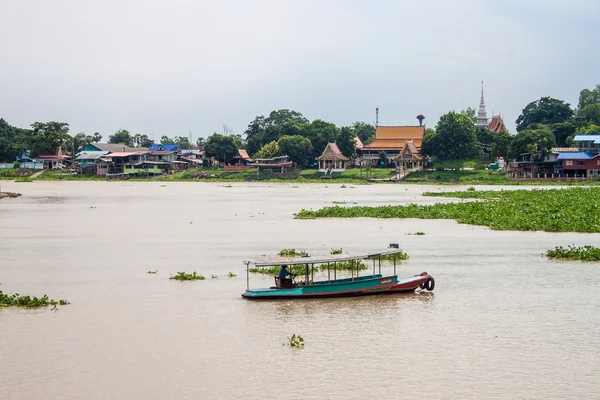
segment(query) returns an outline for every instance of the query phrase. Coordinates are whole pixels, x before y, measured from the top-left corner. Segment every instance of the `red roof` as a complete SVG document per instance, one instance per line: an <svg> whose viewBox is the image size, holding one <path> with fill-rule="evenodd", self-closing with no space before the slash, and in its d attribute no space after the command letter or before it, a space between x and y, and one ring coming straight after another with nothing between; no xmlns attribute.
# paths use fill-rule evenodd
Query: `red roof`
<svg viewBox="0 0 600 400"><path fill-rule="evenodd" d="M38 157L38 159L43 160L49 160L47 161L54 160L65 160L71 158L62 154L62 151L60 147L56 147L55 153L40 153Z"/></svg>
<svg viewBox="0 0 600 400"><path fill-rule="evenodd" d="M508 130L505 124L501 115L496 115L498 116L493 116L487 128L490 131L495 133L504 132L508 132Z"/></svg>

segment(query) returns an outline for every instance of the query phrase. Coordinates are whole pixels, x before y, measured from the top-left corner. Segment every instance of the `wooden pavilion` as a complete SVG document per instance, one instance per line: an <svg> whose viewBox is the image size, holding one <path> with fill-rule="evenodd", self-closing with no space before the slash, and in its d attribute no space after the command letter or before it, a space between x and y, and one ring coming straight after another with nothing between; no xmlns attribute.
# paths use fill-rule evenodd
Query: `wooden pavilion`
<svg viewBox="0 0 600 400"><path fill-rule="evenodd" d="M328 173L335 172L343 172L346 168L346 162L350 159L343 155L338 147L336 143L328 143L321 156L317 157L316 159L318 162L319 168L319 172L324 172Z"/></svg>

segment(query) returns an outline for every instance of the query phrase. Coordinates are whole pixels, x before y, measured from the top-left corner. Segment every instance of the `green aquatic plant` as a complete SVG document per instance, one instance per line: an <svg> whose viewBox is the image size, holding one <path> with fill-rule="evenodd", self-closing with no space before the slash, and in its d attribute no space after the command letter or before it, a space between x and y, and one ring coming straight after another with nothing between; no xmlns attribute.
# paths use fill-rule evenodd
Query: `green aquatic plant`
<svg viewBox="0 0 600 400"><path fill-rule="evenodd" d="M569 245L565 248L561 246L557 246L553 249L547 250L545 255L549 258L570 260L591 261L600 261L600 248L590 245L586 245L577 247L573 245Z"/></svg>
<svg viewBox="0 0 600 400"><path fill-rule="evenodd" d="M454 219L461 223L484 226L497 230L535 231L540 230L550 232L583 232L596 233L600 232L600 213L597 209L597 200L600 196L600 187L580 188L537 190L464 191L460 192L423 193L427 196L450 197L467 200L458 202L423 205L411 204L400 206L388 206L368 207L364 206L342 207L336 206L326 207L315 211L303 209L294 216L299 219L330 218L357 218L361 217L386 218Z"/></svg>
<svg viewBox="0 0 600 400"><path fill-rule="evenodd" d="M342 254L343 250L342 248L337 249L333 249L333 247L330 252L331 255L337 255Z"/></svg>
<svg viewBox="0 0 600 400"><path fill-rule="evenodd" d="M231 278L236 277L237 275L231 272L228 272L228 277Z"/></svg>
<svg viewBox="0 0 600 400"><path fill-rule="evenodd" d="M170 277L169 279L176 280L184 281L193 280L205 280L205 277L196 273L196 270L192 273L179 272L175 275Z"/></svg>
<svg viewBox="0 0 600 400"><path fill-rule="evenodd" d="M158 272L158 270L154 271L147 271L147 274L157 274Z"/></svg>
<svg viewBox="0 0 600 400"><path fill-rule="evenodd" d="M297 348L303 348L304 346L304 339L303 337L299 335L294 334L290 337L288 337L289 345L290 347Z"/></svg>
<svg viewBox="0 0 600 400"><path fill-rule="evenodd" d="M366 270L369 268L363 260L351 260L347 261L342 261L335 263L335 267L337 271ZM249 272L268 275L278 275L278 274L282 267L278 264L277 266L263 267L255 267L249 268ZM304 276L306 272L306 264L299 264L286 267L288 272L294 275ZM315 272L319 272L327 271L329 265L327 264L314 265L314 268L309 262L309 274L313 271L313 267ZM329 266L330 271L334 269L334 263L332 261Z"/></svg>
<svg viewBox="0 0 600 400"><path fill-rule="evenodd" d="M217 275L211 274L211 279L216 279L219 277Z"/></svg>
<svg viewBox="0 0 600 400"><path fill-rule="evenodd" d="M380 259L383 261L393 261L394 259L398 261L407 260L409 259L409 255L407 253L403 252L399 252L399 253L383 255L381 256L374 256L370 258L376 260Z"/></svg>
<svg viewBox="0 0 600 400"><path fill-rule="evenodd" d="M22 296L17 293L11 295L5 294L0 290L0 307L9 307L14 306L19 307L36 308L48 306L53 306L54 309L57 305L63 306L71 303L66 300L60 300L58 301L48 298L47 294L40 298L28 296Z"/></svg>
<svg viewBox="0 0 600 400"><path fill-rule="evenodd" d="M307 252L303 251L298 251L294 248L290 248L292 249L283 249L277 254L282 257L307 257L309 256Z"/></svg>
<svg viewBox="0 0 600 400"><path fill-rule="evenodd" d="M407 235L416 235L418 236L425 235L425 233L421 231L418 231L414 233L407 233Z"/></svg>

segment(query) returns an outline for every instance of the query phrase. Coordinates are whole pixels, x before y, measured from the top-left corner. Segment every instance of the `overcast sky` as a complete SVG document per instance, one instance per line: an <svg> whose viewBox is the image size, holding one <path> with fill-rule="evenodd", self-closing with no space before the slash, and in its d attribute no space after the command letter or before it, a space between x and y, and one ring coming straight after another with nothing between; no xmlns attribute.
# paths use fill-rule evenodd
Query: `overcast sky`
<svg viewBox="0 0 600 400"><path fill-rule="evenodd" d="M71 134L100 132L106 138L120 128L159 139L161 135L205 137L216 131L222 133L224 124L241 134L254 117L282 107L298 111L311 120L319 118L342 126L356 121L375 122L375 107L380 107L380 125L416 125L416 115L423 113L432 127L446 111L478 106L482 79L488 112L502 113L514 134L514 121L526 104L543 96L558 97L576 106L579 90L600 84L598 40L600 36L600 1L588 0L419 0L317 0L206 1L202 0L0 0L0 115L14 126L25 127L36 121L61 121L70 123Z"/></svg>

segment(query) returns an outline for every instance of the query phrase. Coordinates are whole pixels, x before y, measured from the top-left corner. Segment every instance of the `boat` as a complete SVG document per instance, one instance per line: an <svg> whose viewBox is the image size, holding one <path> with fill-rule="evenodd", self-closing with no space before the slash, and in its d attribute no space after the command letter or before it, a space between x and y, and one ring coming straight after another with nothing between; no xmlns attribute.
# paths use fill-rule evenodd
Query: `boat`
<svg viewBox="0 0 600 400"><path fill-rule="evenodd" d="M299 259L285 259L261 262L257 261L244 261L246 266L247 284L246 290L241 296L247 299L261 300L300 299L361 296L374 295L381 295L413 292L418 289L432 291L435 286L435 279L426 272L410 277L399 279L396 273L396 255L403 251L399 249L393 249L379 252L355 256L314 259L307 257ZM291 279L281 279L277 276L274 277L275 285L267 288L250 289L249 280L250 268L271 268L277 266L295 267L293 266L303 266L304 273L301 277L303 281L295 281L300 275L292 275ZM359 276L359 268L352 270L352 276L338 279L336 265L340 262L351 262L362 260L373 260L373 272L368 275ZM383 257L387 259L392 258L394 269L393 275L381 274L381 261ZM318 270L323 264L327 264L327 279L317 281L313 281L316 264ZM376 270L377 260L380 268Z"/></svg>

